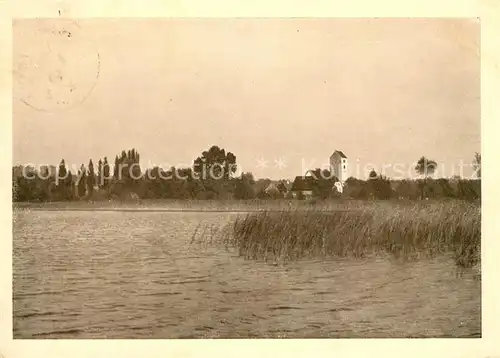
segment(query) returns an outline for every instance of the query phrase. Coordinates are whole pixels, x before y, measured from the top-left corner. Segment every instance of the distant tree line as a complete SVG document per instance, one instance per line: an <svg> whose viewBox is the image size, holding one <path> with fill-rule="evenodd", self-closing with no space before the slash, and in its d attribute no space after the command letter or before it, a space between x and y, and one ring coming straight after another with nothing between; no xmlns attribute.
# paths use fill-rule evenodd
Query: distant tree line
<svg viewBox="0 0 500 358"><path fill-rule="evenodd" d="M473 167L475 171L477 179L466 179L456 176L449 178L442 178L434 179L432 176L437 168L436 162L425 157L421 157L417 162L414 170L420 175L419 179L415 179L392 180L382 175L378 174L373 170L369 173L368 180L364 181L352 177L347 179L344 192L344 197L355 199L407 199L411 200L424 199L451 199L476 200L481 198L481 155L476 152L473 162Z"/></svg>
<svg viewBox="0 0 500 358"><path fill-rule="evenodd" d="M136 149L124 150L115 156L113 166L106 157L98 159L96 168L91 158L86 167L83 163L75 174L67 168L64 158L57 166L46 166L38 169L18 166L12 168L12 191L13 201L31 202L85 200L174 199L237 199L241 200L260 199L291 199L291 182L286 180L256 179L248 172L235 177L237 167L235 155L217 146L212 146L193 161L192 167L182 168L161 168L157 166L143 170L140 165L140 154ZM422 176L415 180L392 180L371 170L366 180L348 178L341 195L334 184L338 181L328 170L316 169L310 171L314 178L311 187L314 198L325 199L343 197L351 199L367 200L372 199L433 199L450 198L474 200L481 197L480 167L481 157L477 152L473 163L478 179L446 178L435 179L431 178L437 163L422 156L414 169Z"/></svg>
<svg viewBox="0 0 500 358"><path fill-rule="evenodd" d="M87 166L82 164L76 174L67 169L64 158L57 167L51 166L44 166L37 170L32 167L13 167L12 172L13 201L57 201L152 198L190 199L222 199L238 196L238 191L241 187L239 179L232 177L236 170L236 158L234 154L216 146L212 146L195 159L191 168L178 168L172 167L168 169L157 167L149 168L143 171L140 165L140 154L136 149L124 150L119 154L115 156L114 164L110 165L106 157L99 159L96 168L91 158Z"/></svg>
<svg viewBox="0 0 500 358"><path fill-rule="evenodd" d="M377 199L406 199L410 200L433 199L451 199L476 200L481 198L481 179L465 179L457 177L450 179L446 178L430 179L432 178L411 180L410 179L396 180L390 180L384 177L378 177L373 179L361 180L351 177L346 180L345 188L343 193L343 197L362 200Z"/></svg>

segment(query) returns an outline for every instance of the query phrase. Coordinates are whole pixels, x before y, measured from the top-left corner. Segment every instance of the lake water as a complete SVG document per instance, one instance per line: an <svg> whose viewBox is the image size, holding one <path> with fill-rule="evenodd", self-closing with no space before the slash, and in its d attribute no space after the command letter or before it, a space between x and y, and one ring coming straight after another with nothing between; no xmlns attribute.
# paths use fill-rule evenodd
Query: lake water
<svg viewBox="0 0 500 358"><path fill-rule="evenodd" d="M14 215L13 268L13 306L14 338L153 338L348 337L479 337L481 333L481 283L475 271L469 270L461 277L456 277L454 264L449 257L402 264L379 258L311 260L289 263L282 267L262 262L246 261L216 242L203 245L189 243L199 223L220 227L232 220L239 213L208 213L53 211L16 211Z"/></svg>

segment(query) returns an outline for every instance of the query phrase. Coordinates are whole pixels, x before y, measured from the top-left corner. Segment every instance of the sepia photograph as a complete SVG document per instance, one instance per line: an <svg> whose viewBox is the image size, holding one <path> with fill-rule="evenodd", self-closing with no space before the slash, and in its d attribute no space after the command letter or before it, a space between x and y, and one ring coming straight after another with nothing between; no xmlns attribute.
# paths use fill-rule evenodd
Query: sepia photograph
<svg viewBox="0 0 500 358"><path fill-rule="evenodd" d="M13 19L12 23L12 337L16 339L391 338L482 338L481 205L481 21L475 18L65 18Z"/></svg>

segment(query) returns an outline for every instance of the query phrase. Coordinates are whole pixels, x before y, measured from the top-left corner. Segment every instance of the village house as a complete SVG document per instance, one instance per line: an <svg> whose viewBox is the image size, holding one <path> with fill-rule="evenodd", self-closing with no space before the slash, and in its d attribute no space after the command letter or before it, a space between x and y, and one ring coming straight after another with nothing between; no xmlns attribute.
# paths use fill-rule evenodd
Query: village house
<svg viewBox="0 0 500 358"><path fill-rule="evenodd" d="M270 196L275 197L285 197L288 192L289 188L291 185L289 181L280 180L279 182L271 182L264 190L265 193Z"/></svg>
<svg viewBox="0 0 500 358"><path fill-rule="evenodd" d="M332 190L336 189L341 194L345 185L345 182L348 177L348 165L347 156L342 151L336 150L330 157L330 171L338 180L332 188ZM313 189L316 180L309 169L304 176L297 176L294 181L290 191L294 198L309 198L313 196Z"/></svg>
<svg viewBox="0 0 500 358"><path fill-rule="evenodd" d="M290 191L295 199L307 199L313 197L314 178L310 175L306 175L304 176L297 176L293 182L292 187Z"/></svg>

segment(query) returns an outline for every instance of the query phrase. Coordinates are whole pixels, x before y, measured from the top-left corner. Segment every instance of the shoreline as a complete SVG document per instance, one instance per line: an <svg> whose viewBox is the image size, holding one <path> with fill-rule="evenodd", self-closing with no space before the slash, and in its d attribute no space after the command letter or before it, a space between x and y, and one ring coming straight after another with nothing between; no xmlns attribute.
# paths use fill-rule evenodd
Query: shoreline
<svg viewBox="0 0 500 358"><path fill-rule="evenodd" d="M48 208L40 207L21 207L15 208L13 208L17 210L32 211L50 211L55 212L60 211L83 212L130 212L159 213L163 212L168 213L245 213L258 212L263 211L268 209L228 209L182 209L164 208L166 209L132 208L71 208L67 207L55 208L46 207ZM279 209L274 210L267 210L270 211L279 211Z"/></svg>
<svg viewBox="0 0 500 358"><path fill-rule="evenodd" d="M158 200L154 199L147 200L135 201L79 201L57 202L12 202L13 209L50 210L127 210L141 211L143 210L174 211L225 211L232 210L243 211L270 208L285 208L303 206L310 206L310 203L301 203L298 205L285 200L275 201L258 200L252 201L224 200L178 200L162 199Z"/></svg>
<svg viewBox="0 0 500 358"><path fill-rule="evenodd" d="M450 204L462 202L453 200L434 200L430 201L412 200L316 200L309 201L289 200L209 200L171 200L167 199L159 200L152 199L137 202L123 201L99 201L91 202L83 201L61 202L12 202L12 211L63 211L86 212L140 212L203 213L249 213L266 211L277 212L289 210L318 211L350 211L369 208L379 208L402 209L406 207ZM480 202L472 203L468 204L481 206Z"/></svg>

